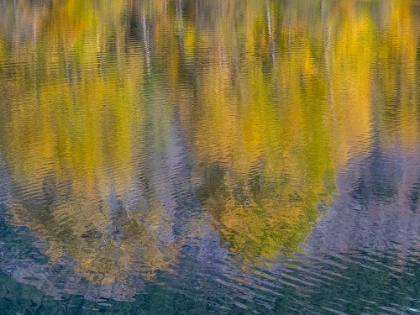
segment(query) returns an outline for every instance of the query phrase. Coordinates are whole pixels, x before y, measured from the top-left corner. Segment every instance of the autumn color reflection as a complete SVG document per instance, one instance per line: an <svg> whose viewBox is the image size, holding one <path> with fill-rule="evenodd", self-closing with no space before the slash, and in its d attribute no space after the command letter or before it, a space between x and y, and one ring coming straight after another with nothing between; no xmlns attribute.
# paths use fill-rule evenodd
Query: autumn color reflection
<svg viewBox="0 0 420 315"><path fill-rule="evenodd" d="M9 29L0 22L0 89L3 99L1 103L1 156L7 163L12 180L10 209L14 223L28 226L49 248L44 252L54 261L63 256L73 257L85 277L97 282L126 281L133 272L150 279L160 270L171 270L175 267L185 240L179 224L178 208L186 207L185 192L194 192L201 206L213 219L213 228L219 232L222 243L241 261L255 265L273 261L279 254L301 250L319 217L319 205L331 203L336 192L335 176L352 160L362 159L370 154L372 137L377 136L385 149L398 143L406 151L418 146L417 79L417 30L414 25L410 1L395 1L391 10L388 2L350 1L314 1L301 8L296 3L277 1L115 1L111 4L98 1L41 1L36 7L23 0L0 5L0 20L7 14L26 11L22 28ZM179 165L175 151L179 150L191 160ZM401 121L396 130L387 126L390 119Z"/></svg>

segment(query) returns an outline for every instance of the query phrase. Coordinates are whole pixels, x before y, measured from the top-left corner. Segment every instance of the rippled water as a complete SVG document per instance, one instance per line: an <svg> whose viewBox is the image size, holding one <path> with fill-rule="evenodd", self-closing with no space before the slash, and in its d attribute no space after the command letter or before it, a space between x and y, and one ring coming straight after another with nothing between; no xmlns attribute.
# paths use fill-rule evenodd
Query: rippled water
<svg viewBox="0 0 420 315"><path fill-rule="evenodd" d="M271 1L235 0L223 1L201 0L92 1L78 0L0 0L0 314L414 314L420 312L420 99L419 70L420 2L412 0L358 1L354 0Z"/></svg>

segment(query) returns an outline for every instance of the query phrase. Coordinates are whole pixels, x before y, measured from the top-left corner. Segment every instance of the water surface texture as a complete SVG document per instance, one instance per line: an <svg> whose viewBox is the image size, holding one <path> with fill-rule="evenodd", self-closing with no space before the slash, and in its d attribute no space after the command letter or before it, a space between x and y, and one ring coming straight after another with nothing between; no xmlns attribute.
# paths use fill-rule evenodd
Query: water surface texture
<svg viewBox="0 0 420 315"><path fill-rule="evenodd" d="M420 312L420 2L416 0L144 0L0 0L0 314L415 314Z"/></svg>

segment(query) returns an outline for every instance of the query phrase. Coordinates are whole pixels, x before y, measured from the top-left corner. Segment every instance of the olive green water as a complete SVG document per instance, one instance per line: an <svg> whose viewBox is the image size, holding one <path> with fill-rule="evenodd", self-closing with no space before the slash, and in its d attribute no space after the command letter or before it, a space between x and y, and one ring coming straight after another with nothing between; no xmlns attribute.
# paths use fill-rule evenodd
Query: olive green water
<svg viewBox="0 0 420 315"><path fill-rule="evenodd" d="M107 0L0 0L0 314L411 314L420 313L420 155L420 2L413 0L295 0L213 0Z"/></svg>

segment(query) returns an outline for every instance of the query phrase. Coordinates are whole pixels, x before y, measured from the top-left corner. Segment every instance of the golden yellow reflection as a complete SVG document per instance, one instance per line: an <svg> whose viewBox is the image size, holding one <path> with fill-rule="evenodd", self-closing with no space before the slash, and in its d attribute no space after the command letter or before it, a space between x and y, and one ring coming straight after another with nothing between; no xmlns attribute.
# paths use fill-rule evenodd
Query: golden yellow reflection
<svg viewBox="0 0 420 315"><path fill-rule="evenodd" d="M116 280L124 281L130 270L134 269L147 278L154 277L157 270L169 268L175 261L181 243L177 241L164 241L159 234L159 230L171 230L170 216L155 199L143 200L130 206L129 189L146 190L140 179L144 174L137 172L138 165L142 165L144 138L144 103L142 90L143 72L142 52L135 47L125 47L125 30L119 23L127 3L123 2L96 7L83 1L68 1L54 4L51 14L43 23L45 27L42 37L27 45L24 52L6 55L9 61L23 66L11 73L7 81L8 107L3 108L9 122L4 128L6 132L3 143L7 159L12 161L12 180L25 192L15 194L11 207L16 222L27 225L50 246L45 252L54 261L65 255L69 255L78 262L80 272L90 279L103 283ZM111 202L112 198L117 199L117 204Z"/></svg>
<svg viewBox="0 0 420 315"><path fill-rule="evenodd" d="M395 1L390 11L388 2L346 1L322 2L322 12L314 9L314 3L298 8L297 4L271 1L232 1L219 3L176 1L115 1L111 3L68 0L31 8L26 1L4 6L6 13L24 11L29 29L3 29L0 38L0 75L2 96L1 156L8 164L14 185L10 209L16 222L30 227L38 237L48 243L46 253L53 261L69 255L78 263L80 273L97 282L126 281L134 271L147 278L153 278L158 270L170 270L176 262L184 240L173 231L177 223L176 206L182 207L182 199L173 200L176 190L171 172L160 172L161 160L169 159L175 149L175 130L179 130L183 149L193 162L191 191L195 191L203 207L214 219L213 225L228 248L239 259L252 264L274 259L284 250L299 251L319 218L318 205L331 202L336 191L335 176L353 159L363 159L369 155L376 138L384 148L399 145L407 150L418 145L416 73L417 35L410 1ZM162 193L172 201L163 202Z"/></svg>

